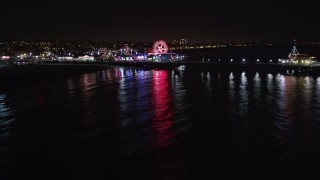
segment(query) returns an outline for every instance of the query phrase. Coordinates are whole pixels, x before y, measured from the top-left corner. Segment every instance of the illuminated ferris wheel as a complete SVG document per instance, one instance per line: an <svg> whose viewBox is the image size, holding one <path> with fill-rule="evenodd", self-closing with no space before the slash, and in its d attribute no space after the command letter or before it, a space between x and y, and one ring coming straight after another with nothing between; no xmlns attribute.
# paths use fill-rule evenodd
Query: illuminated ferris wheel
<svg viewBox="0 0 320 180"><path fill-rule="evenodd" d="M158 42L157 40L153 46L153 52L156 54L163 54L168 52L168 46L166 42L162 40L159 40Z"/></svg>

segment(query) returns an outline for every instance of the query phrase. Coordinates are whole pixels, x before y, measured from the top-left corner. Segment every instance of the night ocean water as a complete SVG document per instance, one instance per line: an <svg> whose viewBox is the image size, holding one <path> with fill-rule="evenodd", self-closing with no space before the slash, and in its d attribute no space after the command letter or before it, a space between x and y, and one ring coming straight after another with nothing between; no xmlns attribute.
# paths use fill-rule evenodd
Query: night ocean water
<svg viewBox="0 0 320 180"><path fill-rule="evenodd" d="M109 67L104 70L61 78L59 80L41 81L0 90L0 179L19 179L23 178L40 179L231 179L317 179L320 173L320 76L290 76L279 73L269 72L187 69L183 71L173 70L153 70L119 67Z"/></svg>

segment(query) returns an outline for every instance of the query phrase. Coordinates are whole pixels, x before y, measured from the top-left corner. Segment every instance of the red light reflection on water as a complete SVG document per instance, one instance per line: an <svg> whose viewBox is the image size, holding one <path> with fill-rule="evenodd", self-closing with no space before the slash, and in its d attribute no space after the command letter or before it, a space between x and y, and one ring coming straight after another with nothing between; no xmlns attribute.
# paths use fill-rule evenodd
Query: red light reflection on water
<svg viewBox="0 0 320 180"><path fill-rule="evenodd" d="M170 81L169 76L169 72L164 70L155 70L153 73L153 79L152 88L153 92L152 96L153 112L153 126L156 131L155 146L157 148L162 148L167 146L171 144L173 139L176 135L171 129L173 125L173 115L174 111L172 99Z"/></svg>

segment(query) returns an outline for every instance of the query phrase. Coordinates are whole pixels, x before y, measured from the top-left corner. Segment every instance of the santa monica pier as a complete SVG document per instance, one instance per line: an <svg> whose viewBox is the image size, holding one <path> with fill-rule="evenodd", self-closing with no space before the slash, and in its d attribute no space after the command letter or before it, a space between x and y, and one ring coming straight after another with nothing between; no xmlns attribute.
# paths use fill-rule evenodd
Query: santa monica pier
<svg viewBox="0 0 320 180"><path fill-rule="evenodd" d="M237 69L272 70L281 71L288 74L319 72L320 64L316 57L303 53L298 53L298 47L304 47L303 50L309 52L305 47L314 46L320 46L316 43L290 43L280 48L278 44L256 42L254 43L202 43L203 44L192 43L183 37L172 42L168 43L163 40L159 40L152 42L140 42L136 41L117 43L110 43L104 44L100 43L78 42L77 43L60 41L50 42L27 42L23 41L0 43L0 51L2 55L0 58L1 64L9 64L9 62L15 65L71 64L84 64L113 65L146 68L171 68L175 69L196 68L208 69L217 68ZM262 52L261 49L270 49L272 50ZM281 48L285 50L279 53ZM242 52L237 54L233 52ZM288 49L291 48L291 53Z"/></svg>

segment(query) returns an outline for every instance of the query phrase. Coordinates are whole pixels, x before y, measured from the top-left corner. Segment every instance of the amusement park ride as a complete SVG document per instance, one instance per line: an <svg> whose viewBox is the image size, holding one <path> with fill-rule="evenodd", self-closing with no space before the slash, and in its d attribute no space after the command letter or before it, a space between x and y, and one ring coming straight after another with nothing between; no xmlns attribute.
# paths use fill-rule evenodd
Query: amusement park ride
<svg viewBox="0 0 320 180"><path fill-rule="evenodd" d="M101 56L103 61L104 60L125 61L151 61L155 62L172 61L182 60L185 56L179 56L178 54L174 53L168 53L169 49L169 48L166 42L162 40L158 40L153 44L152 48L152 52L146 53L142 53L132 49L126 44L125 47L119 50L109 50L105 48L99 49L99 53Z"/></svg>
<svg viewBox="0 0 320 180"><path fill-rule="evenodd" d="M153 53L156 54L163 54L168 53L168 46L165 41L161 40L157 41L156 41L153 46Z"/></svg>

